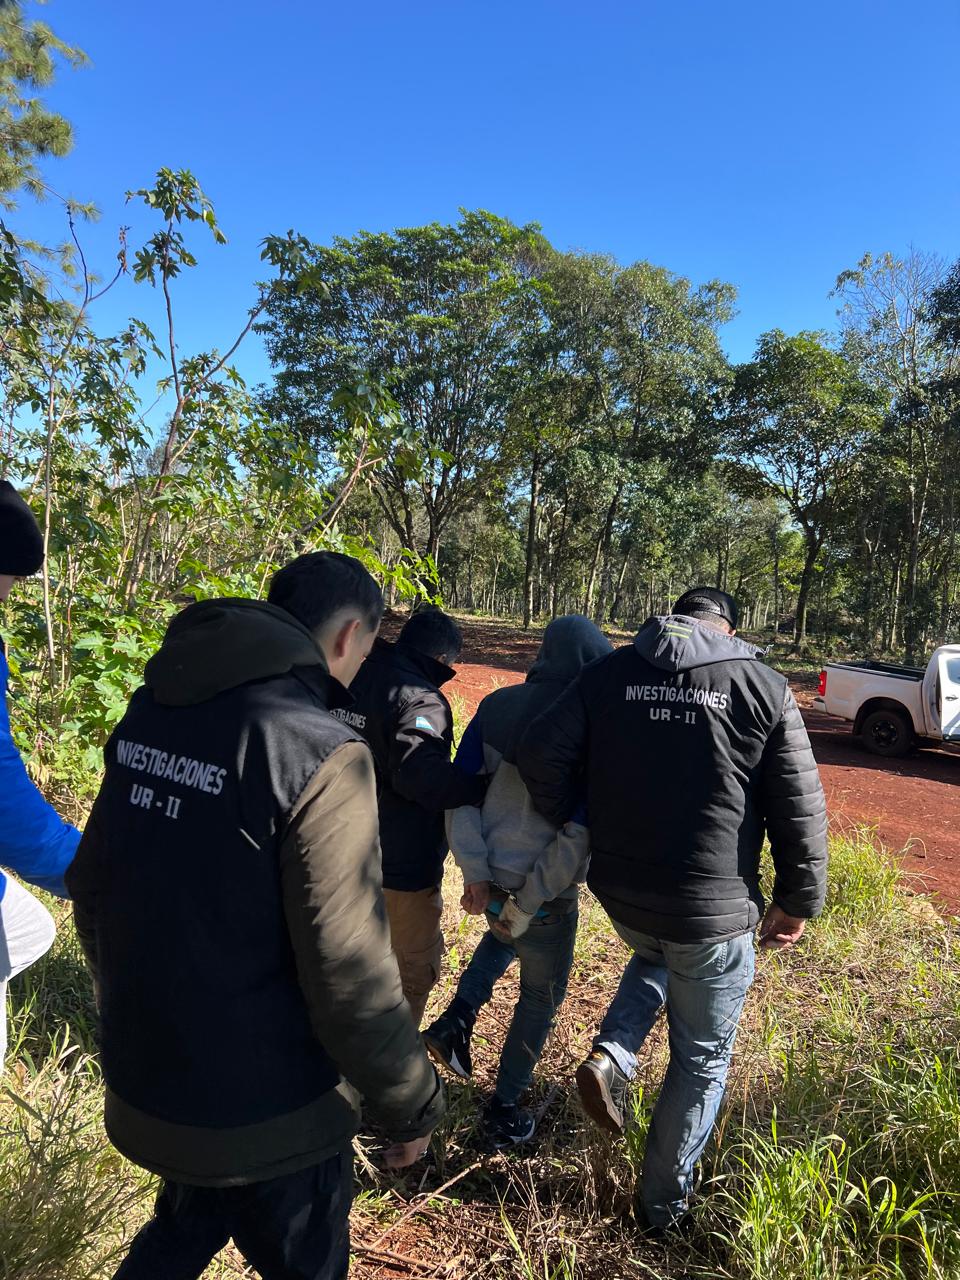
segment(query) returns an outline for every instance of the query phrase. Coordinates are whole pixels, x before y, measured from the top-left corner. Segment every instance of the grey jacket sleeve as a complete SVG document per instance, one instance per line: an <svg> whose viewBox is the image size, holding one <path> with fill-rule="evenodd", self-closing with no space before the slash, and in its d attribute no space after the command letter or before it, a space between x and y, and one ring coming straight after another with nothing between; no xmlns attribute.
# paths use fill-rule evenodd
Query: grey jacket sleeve
<svg viewBox="0 0 960 1280"><path fill-rule="evenodd" d="M546 902L551 901L574 884L584 883L589 859L589 831L581 824L571 821L558 830L556 837L530 870L523 885L514 893L518 903L523 911L533 914Z"/></svg>
<svg viewBox="0 0 960 1280"><path fill-rule="evenodd" d="M468 804L446 812L446 831L448 843L456 863L462 874L465 885L491 880L487 848L483 835L482 809L478 806Z"/></svg>
<svg viewBox="0 0 960 1280"><path fill-rule="evenodd" d="M792 692L787 686L781 717L767 741L761 763L761 797L776 875L773 893L773 900L790 916L812 918L821 912L825 898L827 859L827 822L825 796L807 732Z"/></svg>
<svg viewBox="0 0 960 1280"><path fill-rule="evenodd" d="M581 678L576 678L552 705L529 725L517 747L517 766L537 811L557 828L563 827L576 808L581 791L580 783L584 765L587 734L587 712L582 693Z"/></svg>
<svg viewBox="0 0 960 1280"><path fill-rule="evenodd" d="M280 868L285 911L299 977L315 1033L346 1079L362 1094L372 1115L396 1141L406 1141L429 1133L444 1113L443 1091L421 1041L402 991L383 901L374 764L367 745L352 741L337 749L314 776L299 800L281 845Z"/></svg>

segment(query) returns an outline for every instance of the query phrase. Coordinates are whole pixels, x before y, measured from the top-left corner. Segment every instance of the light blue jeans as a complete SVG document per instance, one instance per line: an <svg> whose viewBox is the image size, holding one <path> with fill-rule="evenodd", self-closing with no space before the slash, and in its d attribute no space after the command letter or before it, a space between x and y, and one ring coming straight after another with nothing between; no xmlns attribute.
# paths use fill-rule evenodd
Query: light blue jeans
<svg viewBox="0 0 960 1280"><path fill-rule="evenodd" d="M748 933L720 942L682 944L659 940L613 922L616 930L634 952L594 1042L594 1048L604 1050L630 1078L636 1071L636 1055L665 1003L667 1012L670 1060L651 1120L642 1170L642 1203L648 1219L653 1226L667 1226L685 1213L695 1166L710 1136L722 1098L740 1015L754 975L753 933Z"/></svg>
<svg viewBox="0 0 960 1280"><path fill-rule="evenodd" d="M507 944L488 931L477 947L458 984L457 995L468 1003L475 1012L490 1000L495 985L516 958L520 960L520 993L501 1055L495 1093L503 1103L516 1103L531 1083L534 1070L565 994L573 958L578 912L575 905L569 912L550 917L545 921L534 919L524 934Z"/></svg>

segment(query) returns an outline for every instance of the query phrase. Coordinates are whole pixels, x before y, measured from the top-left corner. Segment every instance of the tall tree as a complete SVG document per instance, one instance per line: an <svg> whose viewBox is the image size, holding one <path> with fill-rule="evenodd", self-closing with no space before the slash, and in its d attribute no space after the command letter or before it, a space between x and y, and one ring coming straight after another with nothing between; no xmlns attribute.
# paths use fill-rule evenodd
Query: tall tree
<svg viewBox="0 0 960 1280"><path fill-rule="evenodd" d="M45 23L25 20L20 4L12 0L0 2L0 205L9 210L15 206L14 193L24 188L41 197L46 190L37 162L49 156L62 157L71 150L73 138L71 126L64 117L48 109L35 93L49 87L55 75L57 55L76 66L87 61L83 53L59 40Z"/></svg>
<svg viewBox="0 0 960 1280"><path fill-rule="evenodd" d="M925 614L921 578L924 531L944 466L955 466L948 444L951 413L941 391L958 359L958 349L943 342L930 305L931 297L946 277L945 263L934 255L911 251L905 258L865 255L855 268L840 274L835 291L842 301L840 316L846 349L858 363L864 378L879 389L893 406L889 424L890 454L902 483L905 548L903 631L907 662L918 661Z"/></svg>
<svg viewBox="0 0 960 1280"><path fill-rule="evenodd" d="M797 602L794 641L798 650L806 638L808 604L818 559L866 441L882 422L883 395L860 379L855 368L844 355L825 346L823 334L804 332L791 337L776 329L760 337L753 361L737 367L730 405L729 474L744 494L772 493L782 499L804 536L805 556Z"/></svg>
<svg viewBox="0 0 960 1280"><path fill-rule="evenodd" d="M330 439L332 395L363 371L390 386L408 430L396 442L378 474L375 491L401 543L435 558L450 520L501 486L510 465L504 443L509 413L517 395L518 351L528 328L538 326L539 291L532 265L547 249L537 226L520 227L484 211L464 212L456 226L431 225L379 234L363 233L309 249L301 287L270 300L261 328L276 375L267 399L272 413L293 430L326 444Z"/></svg>
<svg viewBox="0 0 960 1280"><path fill-rule="evenodd" d="M618 541L630 522L628 498L644 493L650 463L664 462L665 474L681 484L709 464L714 450L719 393L729 370L718 341L718 328L732 315L733 287L716 281L697 287L663 268L642 261L623 268L607 257L573 255L556 285L556 323L565 336L568 366L580 381L584 419L592 424L593 447L603 452L608 485L600 511L584 596L584 611L604 619L617 593L615 582L623 557Z"/></svg>

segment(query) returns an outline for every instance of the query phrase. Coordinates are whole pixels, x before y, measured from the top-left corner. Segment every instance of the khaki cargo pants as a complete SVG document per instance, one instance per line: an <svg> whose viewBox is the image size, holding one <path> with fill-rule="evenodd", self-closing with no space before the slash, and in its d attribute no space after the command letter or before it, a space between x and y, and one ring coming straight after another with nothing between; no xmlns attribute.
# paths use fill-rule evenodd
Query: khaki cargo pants
<svg viewBox="0 0 960 1280"><path fill-rule="evenodd" d="M383 890L394 952L397 957L403 990L418 1028L421 1023L429 995L439 978L444 946L441 924L443 902L439 887L415 891Z"/></svg>

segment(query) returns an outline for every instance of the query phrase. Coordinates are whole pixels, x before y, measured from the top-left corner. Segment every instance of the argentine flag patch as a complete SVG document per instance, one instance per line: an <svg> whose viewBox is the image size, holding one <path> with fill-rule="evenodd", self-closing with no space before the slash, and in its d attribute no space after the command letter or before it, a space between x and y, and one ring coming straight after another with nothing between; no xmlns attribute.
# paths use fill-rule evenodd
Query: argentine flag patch
<svg viewBox="0 0 960 1280"><path fill-rule="evenodd" d="M430 733L435 736L438 736L437 731L428 719L422 715L418 715L415 722L415 726L416 728Z"/></svg>

